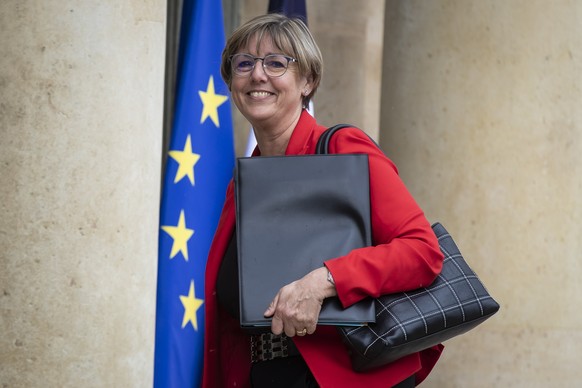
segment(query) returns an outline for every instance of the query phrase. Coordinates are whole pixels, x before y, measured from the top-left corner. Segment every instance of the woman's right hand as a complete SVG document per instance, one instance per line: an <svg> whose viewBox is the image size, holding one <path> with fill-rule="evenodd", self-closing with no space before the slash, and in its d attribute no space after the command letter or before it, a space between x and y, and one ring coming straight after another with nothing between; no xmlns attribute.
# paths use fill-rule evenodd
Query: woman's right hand
<svg viewBox="0 0 582 388"><path fill-rule="evenodd" d="M309 273L302 278L287 285L280 289L265 312L265 317L272 317L271 330L274 334L281 334L284 332L289 338L298 335L312 334L315 332L322 304L325 298L337 295L334 285L327 280L327 270L324 266Z"/></svg>

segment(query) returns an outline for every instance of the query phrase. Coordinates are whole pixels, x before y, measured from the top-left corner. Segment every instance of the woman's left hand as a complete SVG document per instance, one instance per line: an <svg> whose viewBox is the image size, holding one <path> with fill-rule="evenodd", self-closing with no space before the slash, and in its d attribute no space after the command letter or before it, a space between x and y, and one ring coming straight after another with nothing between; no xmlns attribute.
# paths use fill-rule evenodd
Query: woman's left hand
<svg viewBox="0 0 582 388"><path fill-rule="evenodd" d="M334 285L327 280L327 270L324 266L309 273L302 278L287 285L281 288L265 312L265 317L272 317L271 331L275 334L285 333L289 338L298 335L313 334L315 331L321 308L322 303L325 298L337 295Z"/></svg>

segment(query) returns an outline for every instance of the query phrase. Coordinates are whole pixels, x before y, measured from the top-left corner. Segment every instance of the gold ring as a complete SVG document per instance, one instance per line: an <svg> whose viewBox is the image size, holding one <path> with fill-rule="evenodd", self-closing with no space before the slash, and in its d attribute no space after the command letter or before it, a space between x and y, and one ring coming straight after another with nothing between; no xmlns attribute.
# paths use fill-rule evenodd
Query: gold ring
<svg viewBox="0 0 582 388"><path fill-rule="evenodd" d="M304 330L298 331L296 333L297 335L302 336L306 335L307 331L307 328L302 329Z"/></svg>

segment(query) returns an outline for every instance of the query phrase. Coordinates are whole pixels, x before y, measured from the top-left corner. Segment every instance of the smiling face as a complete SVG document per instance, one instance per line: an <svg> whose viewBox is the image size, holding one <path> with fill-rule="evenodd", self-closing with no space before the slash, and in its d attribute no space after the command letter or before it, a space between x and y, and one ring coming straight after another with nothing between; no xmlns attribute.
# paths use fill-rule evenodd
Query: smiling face
<svg viewBox="0 0 582 388"><path fill-rule="evenodd" d="M265 74L261 60L257 60L254 69L248 74L241 76L233 74L231 85L231 91L232 99L239 110L253 126L255 130L270 131L276 131L281 128L294 128L302 109L302 97L305 92L310 93L311 85L307 78L299 74L297 64L290 62L286 73L279 77L270 77ZM291 56L275 46L269 36L264 36L259 43L256 37L251 38L247 46L240 49L237 53L249 54L261 58L269 54L282 54Z"/></svg>

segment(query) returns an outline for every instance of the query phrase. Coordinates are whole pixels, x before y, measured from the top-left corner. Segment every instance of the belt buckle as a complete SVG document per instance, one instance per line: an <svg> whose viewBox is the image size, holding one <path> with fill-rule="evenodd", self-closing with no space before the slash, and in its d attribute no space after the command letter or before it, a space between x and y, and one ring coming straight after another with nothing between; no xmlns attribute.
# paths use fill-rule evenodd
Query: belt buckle
<svg viewBox="0 0 582 388"><path fill-rule="evenodd" d="M275 335L271 333L263 333L263 334L251 336L251 362L254 363L280 358L289 357L288 346L288 337L283 334L281 335Z"/></svg>

